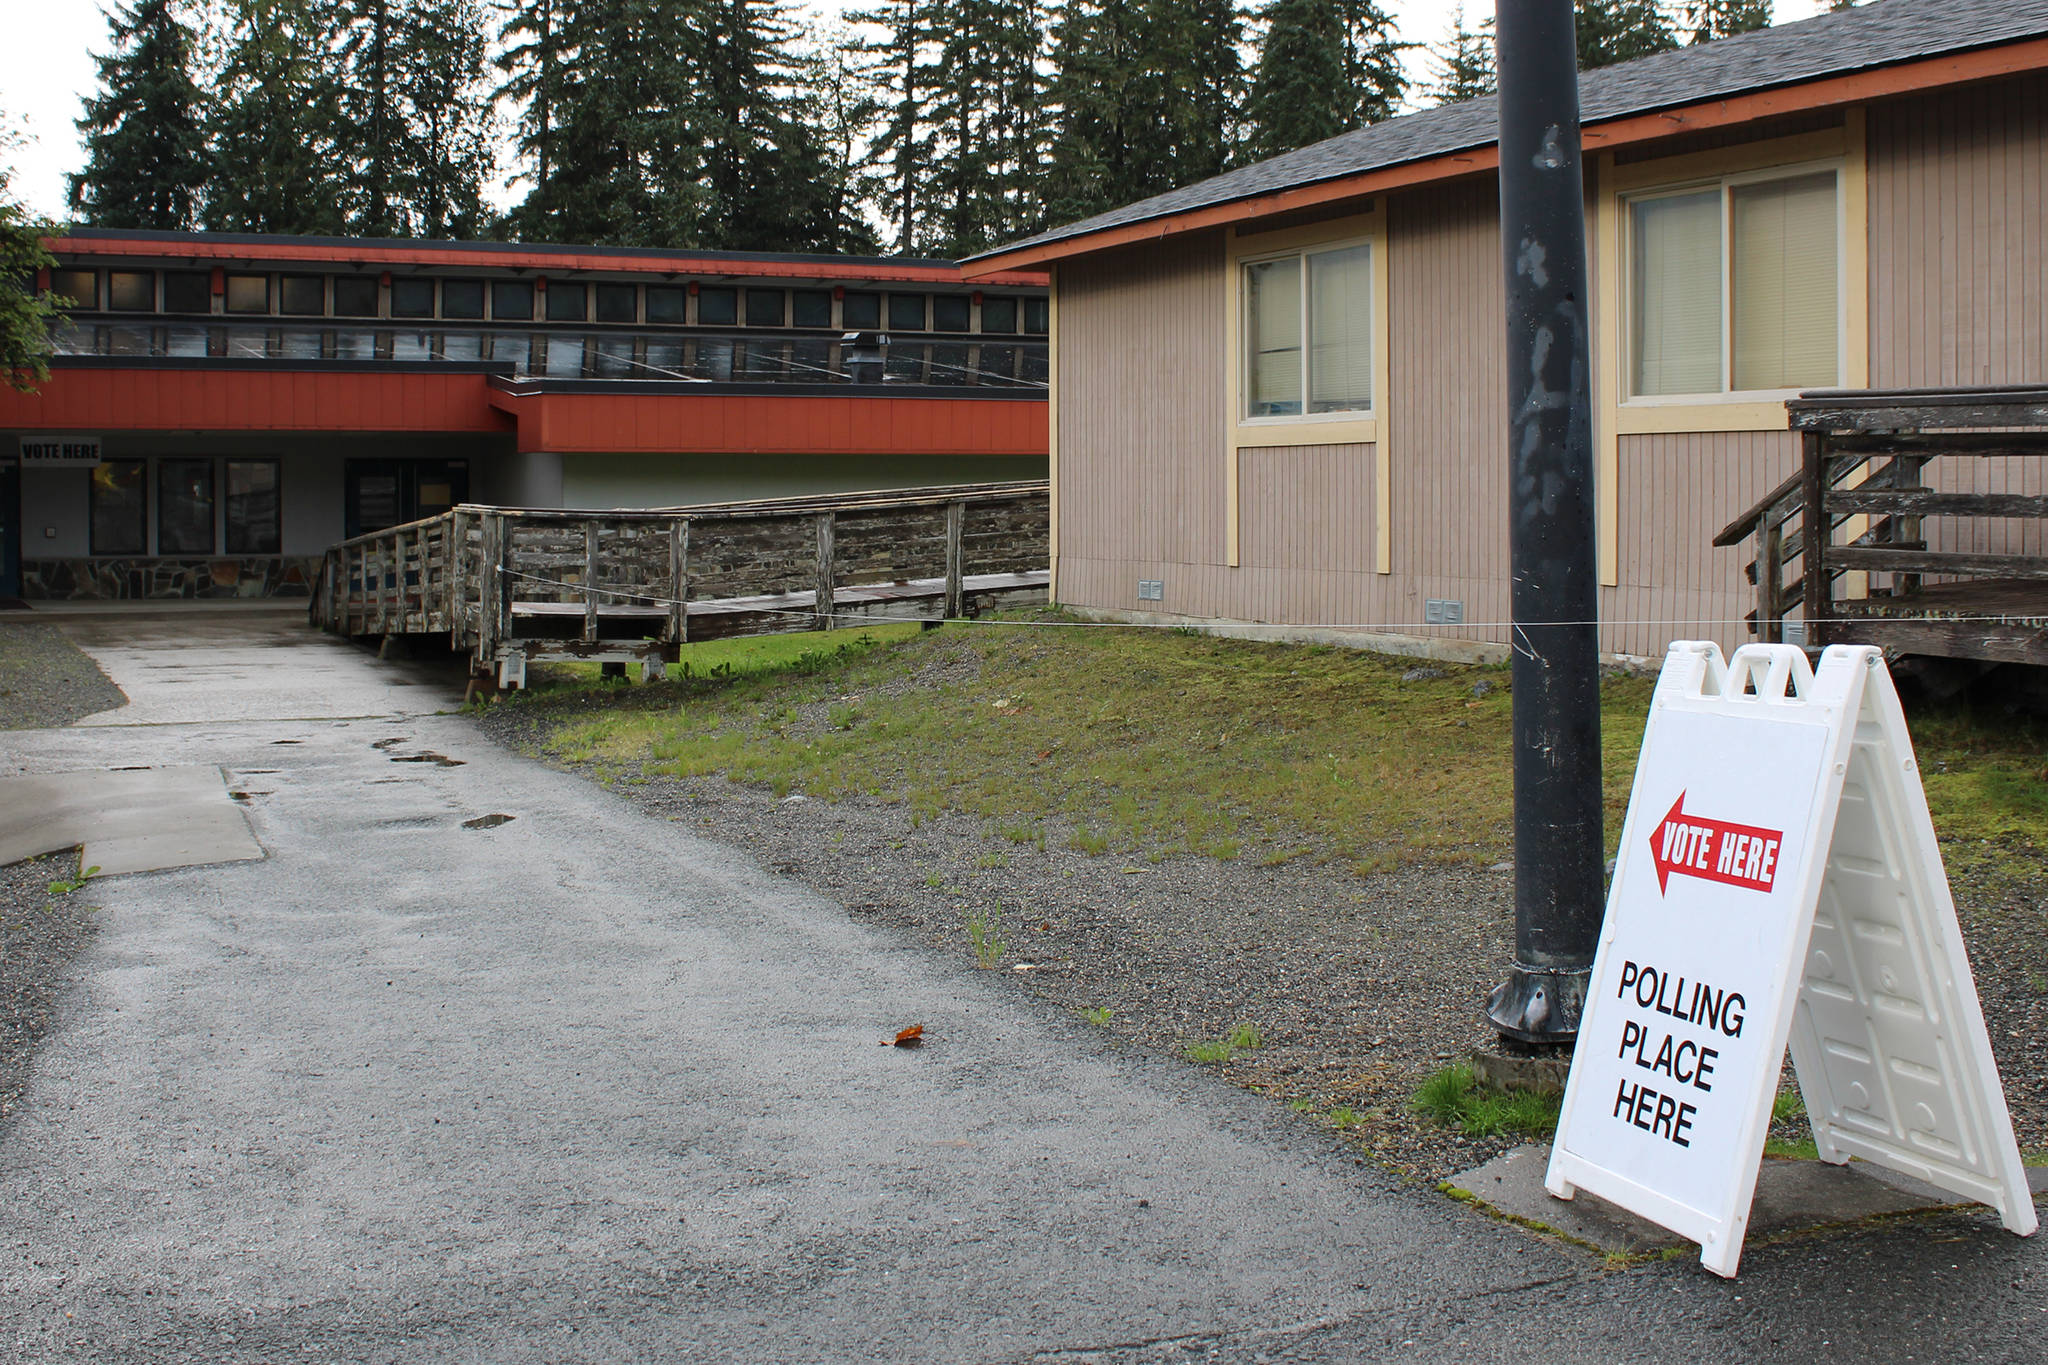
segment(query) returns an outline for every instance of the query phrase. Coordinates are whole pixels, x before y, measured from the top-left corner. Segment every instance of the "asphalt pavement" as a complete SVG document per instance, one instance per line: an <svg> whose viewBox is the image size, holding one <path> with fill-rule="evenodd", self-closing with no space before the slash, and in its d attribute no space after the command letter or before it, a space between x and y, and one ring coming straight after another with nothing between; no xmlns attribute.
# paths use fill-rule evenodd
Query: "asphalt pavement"
<svg viewBox="0 0 2048 1365"><path fill-rule="evenodd" d="M101 879L88 888L104 920L13 1129L0 1134L0 1360L408 1362L1222 1360L2026 1360L2048 1357L2044 1253L1977 1213L1942 1213L1751 1248L1732 1284L1683 1259L1621 1268L1391 1179L1306 1121L1181 1062L1135 1054L967 965L870 926L731 849L493 745L457 713L459 679L310 634L289 614L84 615L64 622L133 702L64 730L0 734L0 776L146 765L222 767L265 858ZM921 1049L881 1045L912 1022L927 1030Z"/></svg>

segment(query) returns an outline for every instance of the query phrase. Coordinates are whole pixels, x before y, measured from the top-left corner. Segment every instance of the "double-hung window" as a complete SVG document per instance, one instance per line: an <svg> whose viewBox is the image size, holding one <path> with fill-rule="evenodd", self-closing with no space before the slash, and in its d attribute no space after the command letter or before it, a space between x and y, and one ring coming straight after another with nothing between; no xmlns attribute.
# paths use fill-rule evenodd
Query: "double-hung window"
<svg viewBox="0 0 2048 1365"><path fill-rule="evenodd" d="M1629 398L1693 397L1828 387L1843 382L1841 174L1835 166L1743 175L1631 196L1624 200L1627 382Z"/></svg>
<svg viewBox="0 0 2048 1365"><path fill-rule="evenodd" d="M1373 408L1373 248L1370 242L1354 242L1241 260L1242 421L1370 414Z"/></svg>

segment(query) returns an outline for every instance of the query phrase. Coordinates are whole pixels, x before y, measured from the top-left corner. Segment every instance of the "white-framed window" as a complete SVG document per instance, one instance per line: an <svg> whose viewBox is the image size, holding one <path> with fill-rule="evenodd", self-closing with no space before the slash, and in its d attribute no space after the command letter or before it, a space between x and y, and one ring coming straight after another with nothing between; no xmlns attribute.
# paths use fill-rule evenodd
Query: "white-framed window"
<svg viewBox="0 0 2048 1365"><path fill-rule="evenodd" d="M1731 175L1627 195L1622 200L1626 312L1624 380L1628 399L1656 399L1793 391L1843 383L1843 175L1838 162Z"/></svg>
<svg viewBox="0 0 2048 1365"><path fill-rule="evenodd" d="M1355 239L1294 251L1243 258L1239 261L1241 317L1240 422L1288 421L1370 414L1374 407L1374 306L1372 242Z"/></svg>

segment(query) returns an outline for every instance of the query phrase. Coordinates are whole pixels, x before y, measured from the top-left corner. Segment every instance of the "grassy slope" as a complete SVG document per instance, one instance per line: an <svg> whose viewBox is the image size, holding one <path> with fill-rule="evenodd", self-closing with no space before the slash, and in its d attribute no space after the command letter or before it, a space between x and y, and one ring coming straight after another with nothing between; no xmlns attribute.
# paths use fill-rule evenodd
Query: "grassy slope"
<svg viewBox="0 0 2048 1365"><path fill-rule="evenodd" d="M630 771L714 774L828 798L857 793L907 805L914 816L948 807L983 816L1019 843L1055 838L1091 852L1333 858L1365 870L1411 859L1499 860L1510 852L1510 704L1505 667L1443 667L1441 677L1402 681L1417 663L1325 647L1260 644L1185 633L1083 626L1050 612L999 625L872 629L842 636L788 636L692 647L687 678L643 689L596 713L568 717L549 745L560 756ZM1949 710L1913 717L1930 803L1945 843L1971 861L2048 847L2043 726ZM1602 687L1609 846L1617 839L1652 685L1645 678L1611 677Z"/></svg>

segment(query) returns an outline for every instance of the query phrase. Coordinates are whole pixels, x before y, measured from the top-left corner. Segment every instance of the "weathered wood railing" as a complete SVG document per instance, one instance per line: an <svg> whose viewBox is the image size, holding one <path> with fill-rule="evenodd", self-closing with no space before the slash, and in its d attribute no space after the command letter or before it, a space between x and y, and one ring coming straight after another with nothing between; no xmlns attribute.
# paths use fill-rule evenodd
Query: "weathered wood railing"
<svg viewBox="0 0 2048 1365"><path fill-rule="evenodd" d="M358 537L329 549L312 602L314 624L353 636L447 636L452 647L470 652L478 673L495 670L502 685L523 686L526 661L548 656L640 664L655 672L688 642L739 635L827 629L868 619L943 619L1044 598L1049 558L1048 488L1043 482L946 487L643 510L518 509L466 504L438 516Z"/></svg>
<svg viewBox="0 0 2048 1365"><path fill-rule="evenodd" d="M2042 519L2048 518L2048 389L1963 390L1815 393L1788 403L1793 429L1802 432L1802 468L1715 537L1716 546L1754 543L1748 574L1758 593L1750 627L1761 640L1783 639L1788 614L1798 609L1809 649L1837 642L1876 643L1898 652L2002 662L2048 664L2048 552ZM2020 482L2033 492L1984 491L1986 461L2000 457L2022 459ZM2005 545L1995 554L1957 546L1993 537ZM1931 485L1929 466L1946 459L1945 487ZM1948 534L1929 537L1929 520L1942 518Z"/></svg>

